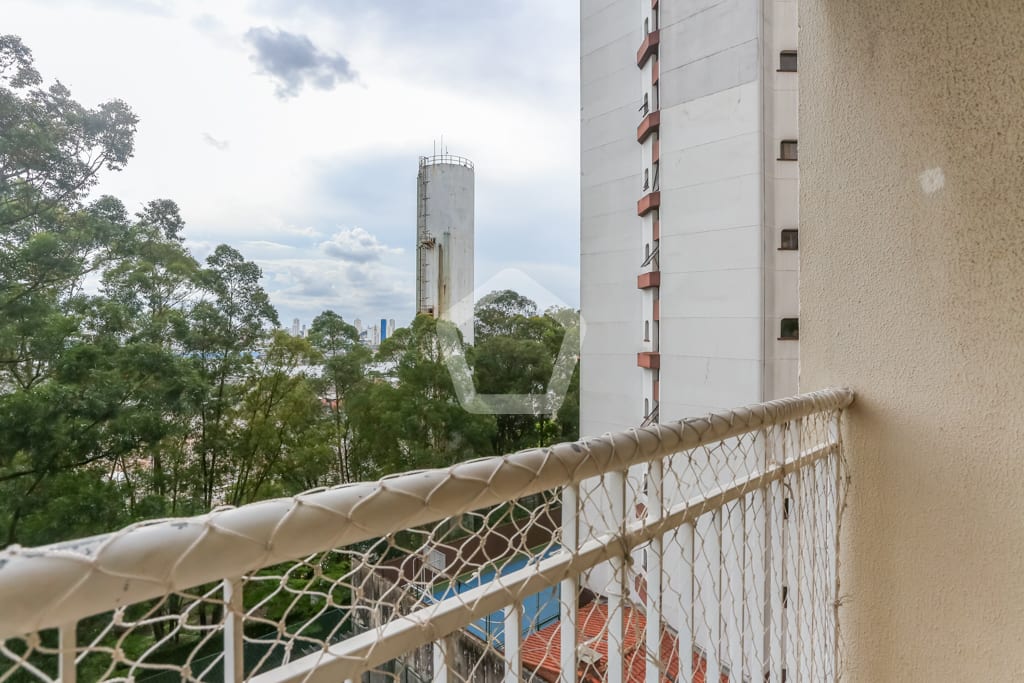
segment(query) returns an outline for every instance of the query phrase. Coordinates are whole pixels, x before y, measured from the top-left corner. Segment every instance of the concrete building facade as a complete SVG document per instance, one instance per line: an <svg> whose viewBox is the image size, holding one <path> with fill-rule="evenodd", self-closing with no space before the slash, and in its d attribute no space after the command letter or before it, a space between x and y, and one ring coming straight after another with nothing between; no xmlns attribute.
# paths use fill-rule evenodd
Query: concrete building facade
<svg viewBox="0 0 1024 683"><path fill-rule="evenodd" d="M581 360L581 431L589 435L657 419L657 415L676 418L795 393L798 373L798 317L797 12L796 0L729 0L697 2L678 0L584 0L582 7L581 310L588 327Z"/></svg>
<svg viewBox="0 0 1024 683"><path fill-rule="evenodd" d="M471 344L474 337L473 308L474 284L474 168L471 161L462 157L443 154L420 158L417 185L417 312L452 321L459 327L465 342Z"/></svg>
<svg viewBox="0 0 1024 683"><path fill-rule="evenodd" d="M793 0L583 0L581 22L581 313L587 328L581 351L581 432L584 436L696 415L797 393L799 354L798 246L797 3ZM695 529L704 550L695 557L691 541L665 548L665 565L692 563L696 575L691 597L668 601L662 609L671 627L681 624L688 609L702 616L694 630L695 651L707 656L709 672L718 672L718 661L751 661L743 676L768 674L754 667L764 641L745 634L751 620L765 624L781 618L782 594L769 595L744 617L722 609L726 597L764 583L763 562L744 569L746 551L768 557L767 535L744 535L744 529L766 523L762 512L736 509ZM623 501L595 490L583 492L582 536L601 533L606 510L644 512L647 484L643 466L628 472ZM708 461L704 481L665 480L665 498L676 503L731 479L736 472L755 468L764 452L751 448L728 463ZM631 560L639 576L636 585L614 586L612 566L591 571L586 586L601 594L621 593L633 604L643 603L643 577L661 572L642 553Z"/></svg>

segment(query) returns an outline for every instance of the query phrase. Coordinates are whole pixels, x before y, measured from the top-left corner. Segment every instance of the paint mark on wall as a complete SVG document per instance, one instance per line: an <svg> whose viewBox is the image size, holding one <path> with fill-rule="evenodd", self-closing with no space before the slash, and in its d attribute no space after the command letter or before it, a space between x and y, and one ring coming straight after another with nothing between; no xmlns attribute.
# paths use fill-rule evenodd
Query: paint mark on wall
<svg viewBox="0 0 1024 683"><path fill-rule="evenodd" d="M922 191L927 195L931 195L937 192L943 188L945 183L945 178L944 173L941 168L936 167L924 170L919 176Z"/></svg>

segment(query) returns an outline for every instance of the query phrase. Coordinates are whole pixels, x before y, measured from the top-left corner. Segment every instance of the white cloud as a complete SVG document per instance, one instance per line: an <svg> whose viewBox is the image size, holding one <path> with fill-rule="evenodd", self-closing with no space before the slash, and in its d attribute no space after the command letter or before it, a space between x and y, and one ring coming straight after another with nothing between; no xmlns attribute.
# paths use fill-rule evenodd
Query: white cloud
<svg viewBox="0 0 1024 683"><path fill-rule="evenodd" d="M247 240L240 243L246 247L252 247L258 249L274 251L289 251L297 249L293 245L289 245L267 240Z"/></svg>
<svg viewBox="0 0 1024 683"><path fill-rule="evenodd" d="M283 259L256 259L264 273L264 285L276 306L289 312L283 318L299 317L311 318L323 310L332 309L350 320L357 317L368 320L383 317L407 320L411 317L415 296L410 272L382 263L353 263L321 258L293 258Z"/></svg>
<svg viewBox="0 0 1024 683"><path fill-rule="evenodd" d="M327 240L320 243L319 247L322 252L343 261L354 263L365 263L378 260L382 257L389 254L402 254L402 249L389 247L379 242L376 237L359 227L346 230L340 230Z"/></svg>
<svg viewBox="0 0 1024 683"><path fill-rule="evenodd" d="M284 226L276 228L276 231L283 234L302 237L317 238L324 236L324 233L309 226Z"/></svg>

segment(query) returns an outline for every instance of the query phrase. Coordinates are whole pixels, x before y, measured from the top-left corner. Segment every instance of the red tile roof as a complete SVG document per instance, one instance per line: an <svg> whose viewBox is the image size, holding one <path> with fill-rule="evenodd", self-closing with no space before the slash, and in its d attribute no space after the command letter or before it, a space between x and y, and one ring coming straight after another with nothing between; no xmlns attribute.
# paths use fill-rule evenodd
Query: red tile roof
<svg viewBox="0 0 1024 683"><path fill-rule="evenodd" d="M607 668L607 632L608 610L607 604L593 602L577 610L578 641L596 651L601 657L593 666L580 662L579 675L580 683L597 683L605 680L604 672ZM533 671L537 677L550 683L557 683L560 670L561 623L554 623L526 638L522 645L522 660L525 667ZM624 664L626 670L623 677L624 683L644 683L647 663L644 647L647 618L641 611L625 607ZM676 634L663 624L661 640L661 662L666 664L660 679L666 683L674 683L679 680L679 651ZM692 683L705 683L706 660L694 652ZM728 677L722 674L720 683L728 683Z"/></svg>

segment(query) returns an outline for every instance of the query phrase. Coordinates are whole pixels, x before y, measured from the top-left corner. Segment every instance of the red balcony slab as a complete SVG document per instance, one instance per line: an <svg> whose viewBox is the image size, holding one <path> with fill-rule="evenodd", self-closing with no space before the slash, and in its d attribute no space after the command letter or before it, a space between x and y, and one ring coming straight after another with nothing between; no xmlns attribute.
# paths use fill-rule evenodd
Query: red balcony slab
<svg viewBox="0 0 1024 683"><path fill-rule="evenodd" d="M657 53L659 42L660 44L660 33L657 29L648 33L645 37L643 42L637 52L637 65L641 68L645 65L648 59Z"/></svg>
<svg viewBox="0 0 1024 683"><path fill-rule="evenodd" d="M660 354L657 352L641 352L637 354L637 365L642 368L651 369L660 369Z"/></svg>
<svg viewBox="0 0 1024 683"><path fill-rule="evenodd" d="M660 321L660 300L656 299L653 303L653 320Z"/></svg>
<svg viewBox="0 0 1024 683"><path fill-rule="evenodd" d="M637 138L638 142L642 143L652 134L658 131L660 126L660 111L653 111L646 115L637 128Z"/></svg>
<svg viewBox="0 0 1024 683"><path fill-rule="evenodd" d="M652 226L652 239L656 241L660 240L660 221L656 218L654 218Z"/></svg>
<svg viewBox="0 0 1024 683"><path fill-rule="evenodd" d="M652 271L638 275L637 282L638 289L648 289L660 286L660 271Z"/></svg>
<svg viewBox="0 0 1024 683"><path fill-rule="evenodd" d="M655 191L643 196L637 203L637 212L639 216L643 216L660 207L660 191Z"/></svg>

